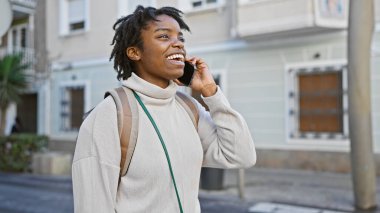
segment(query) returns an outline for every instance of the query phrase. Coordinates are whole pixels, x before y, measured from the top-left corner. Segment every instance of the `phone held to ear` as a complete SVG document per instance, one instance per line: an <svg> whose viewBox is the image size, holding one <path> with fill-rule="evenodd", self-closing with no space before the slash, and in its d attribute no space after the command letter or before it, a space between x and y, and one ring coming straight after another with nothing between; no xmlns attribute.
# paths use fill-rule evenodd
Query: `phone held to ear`
<svg viewBox="0 0 380 213"><path fill-rule="evenodd" d="M193 77L195 70L195 69L194 65L187 61L185 61L184 74L179 78L178 79L180 82L186 86L189 86L191 83L191 81Z"/></svg>

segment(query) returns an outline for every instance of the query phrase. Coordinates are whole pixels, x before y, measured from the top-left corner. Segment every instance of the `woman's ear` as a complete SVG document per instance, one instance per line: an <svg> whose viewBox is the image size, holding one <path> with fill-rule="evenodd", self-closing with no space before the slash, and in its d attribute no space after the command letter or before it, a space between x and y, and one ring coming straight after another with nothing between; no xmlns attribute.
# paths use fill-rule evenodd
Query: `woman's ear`
<svg viewBox="0 0 380 213"><path fill-rule="evenodd" d="M139 56L141 56L140 51L137 47L129 47L126 49L126 53L128 57L128 58L134 61L136 61L140 60L141 57Z"/></svg>

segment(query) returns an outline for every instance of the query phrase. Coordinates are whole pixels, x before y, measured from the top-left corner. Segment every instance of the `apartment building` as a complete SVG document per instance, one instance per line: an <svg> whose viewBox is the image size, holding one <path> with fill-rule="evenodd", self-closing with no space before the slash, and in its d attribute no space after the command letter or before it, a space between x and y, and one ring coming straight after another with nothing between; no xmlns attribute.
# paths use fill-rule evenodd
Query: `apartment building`
<svg viewBox="0 0 380 213"><path fill-rule="evenodd" d="M12 22L8 31L0 39L0 58L7 54L18 53L22 53L24 57L23 62L30 65L26 72L30 84L21 96L21 102L18 104L12 104L7 111L5 133L9 134L17 116L22 125L22 131L32 133L43 133L42 130L43 121L39 119L39 115L43 114L42 110L44 105L43 88L44 82L47 76L47 68L40 63L46 64L46 56L44 36L44 30L45 24L42 22L44 14L43 0L37 2L36 0L11 0L9 1L12 11ZM37 8L41 8L42 11L36 12Z"/></svg>
<svg viewBox="0 0 380 213"><path fill-rule="evenodd" d="M46 2L46 28L48 57L51 69L50 80L44 90L46 104L43 110L45 114L39 118L43 120L42 131L50 136L57 146L73 147L83 113L89 110L102 100L104 91L119 85L111 63L108 59L112 48L110 44L113 36L112 26L116 19L133 11L137 4L159 7L164 6L175 6L185 12L185 18L192 31L185 34L188 54L203 57L208 63L214 76L232 104L246 119L250 128L258 150L258 164L275 167L305 168L318 170L349 171L349 147L347 77L347 46L348 0L172 0L111 0L106 2L98 0L58 0ZM380 168L380 60L380 0L375 0L376 26L373 39L372 52L371 86L372 94L372 127L374 148L377 158L377 167Z"/></svg>

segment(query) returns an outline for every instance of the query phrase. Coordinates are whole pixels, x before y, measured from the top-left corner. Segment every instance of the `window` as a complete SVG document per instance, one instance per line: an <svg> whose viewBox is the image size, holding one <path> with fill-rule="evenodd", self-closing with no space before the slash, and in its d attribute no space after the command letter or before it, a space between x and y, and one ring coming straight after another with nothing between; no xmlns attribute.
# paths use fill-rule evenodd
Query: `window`
<svg viewBox="0 0 380 213"><path fill-rule="evenodd" d="M27 32L26 28L22 28L20 34L21 34L20 37L20 46L23 48L27 47Z"/></svg>
<svg viewBox="0 0 380 213"><path fill-rule="evenodd" d="M299 99L299 128L300 132L314 132L319 133L328 132L335 133L333 132L342 133L343 131L342 100L342 92L343 92L341 83L342 73L340 72L327 72L325 73L300 73L298 77Z"/></svg>
<svg viewBox="0 0 380 213"><path fill-rule="evenodd" d="M79 130L80 125L81 125L84 113L84 107L85 103L84 98L85 94L85 90L84 86L71 86L69 87L64 87L62 88L61 111L61 130L66 131L72 131Z"/></svg>
<svg viewBox="0 0 380 213"><path fill-rule="evenodd" d="M84 0L68 0L68 6L69 4L68 13L69 13L68 18L69 30L70 32L78 30L83 30L85 26L85 15L84 17L85 11L85 4Z"/></svg>
<svg viewBox="0 0 380 213"><path fill-rule="evenodd" d="M31 40L31 36L28 24L22 23L24 24L20 24L12 26L8 32L7 37L7 50L8 52L19 53L23 53L23 63L33 64L35 62L34 57L35 55L33 47L32 49L33 43Z"/></svg>
<svg viewBox="0 0 380 213"><path fill-rule="evenodd" d="M29 42L29 37L28 39L29 33L27 24L19 24L21 25L16 25L12 27L9 31L8 36L8 41L10 42L9 49L11 51L18 51L22 50L30 45Z"/></svg>
<svg viewBox="0 0 380 213"><path fill-rule="evenodd" d="M291 68L287 70L288 76L288 95L288 131L290 139L348 139L348 114L346 68L344 65L337 66L331 65L324 66L307 66L295 68Z"/></svg>
<svg viewBox="0 0 380 213"><path fill-rule="evenodd" d="M195 8L204 6L212 4L215 4L219 2L216 0L192 0L192 6Z"/></svg>
<svg viewBox="0 0 380 213"><path fill-rule="evenodd" d="M318 11L322 17L331 17L345 19L347 15L344 13L346 13L346 9L348 2L345 0L317 0L316 4L317 3L319 7L319 11Z"/></svg>
<svg viewBox="0 0 380 213"><path fill-rule="evenodd" d="M81 32L87 30L89 25L88 13L87 8L88 10L88 0L60 0L60 31L61 35L66 35L75 32Z"/></svg>
<svg viewBox="0 0 380 213"><path fill-rule="evenodd" d="M196 11L200 11L210 9L214 9L224 5L225 4L225 0L179 0L178 2L178 6L182 11L187 12Z"/></svg>
<svg viewBox="0 0 380 213"><path fill-rule="evenodd" d="M14 30L12 30L12 47L16 47L17 46L18 36L18 31Z"/></svg>

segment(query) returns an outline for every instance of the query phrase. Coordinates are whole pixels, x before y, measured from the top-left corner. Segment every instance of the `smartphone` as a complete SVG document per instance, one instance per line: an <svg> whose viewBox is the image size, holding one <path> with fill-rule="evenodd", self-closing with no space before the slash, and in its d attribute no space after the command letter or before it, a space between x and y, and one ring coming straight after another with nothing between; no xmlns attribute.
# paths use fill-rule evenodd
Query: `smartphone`
<svg viewBox="0 0 380 213"><path fill-rule="evenodd" d="M189 86L191 83L195 70L195 69L194 65L187 61L185 61L184 74L179 78L178 79L180 82L186 86Z"/></svg>

